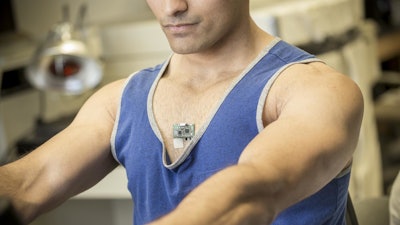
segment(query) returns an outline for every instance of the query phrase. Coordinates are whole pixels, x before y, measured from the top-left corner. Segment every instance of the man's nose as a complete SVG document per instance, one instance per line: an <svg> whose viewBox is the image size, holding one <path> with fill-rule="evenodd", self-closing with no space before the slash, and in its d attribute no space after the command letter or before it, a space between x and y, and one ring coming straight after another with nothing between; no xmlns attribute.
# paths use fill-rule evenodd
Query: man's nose
<svg viewBox="0 0 400 225"><path fill-rule="evenodd" d="M177 16L187 11L188 7L188 1L186 0L166 0L164 1L165 7L165 12L170 16Z"/></svg>

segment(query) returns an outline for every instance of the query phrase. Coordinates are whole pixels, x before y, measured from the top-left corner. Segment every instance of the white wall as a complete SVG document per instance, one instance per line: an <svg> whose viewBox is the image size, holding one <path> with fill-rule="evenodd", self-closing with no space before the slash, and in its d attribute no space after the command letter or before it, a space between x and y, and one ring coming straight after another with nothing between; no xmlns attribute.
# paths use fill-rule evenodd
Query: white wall
<svg viewBox="0 0 400 225"><path fill-rule="evenodd" d="M18 29L31 35L36 39L44 36L53 24L61 20L61 11L62 5L67 4L70 6L70 15L72 20L75 21L76 16L78 9L83 2L88 4L87 24L94 25L109 25L115 23L123 23L154 18L145 0L115 0L111 1L107 0L26 0L13 0L13 4L15 11L17 26ZM294 1L295 0L250 0L251 8L255 8L277 4L278 3ZM355 2L361 2L361 0L355 0Z"/></svg>
<svg viewBox="0 0 400 225"><path fill-rule="evenodd" d="M62 7L65 3L70 6L70 16L72 21L75 21L78 10L82 3L86 3L88 7L86 23L90 25L106 25L116 23L126 22L149 19L154 17L147 5L145 0L115 0L111 1L107 0L27 0L13 0L13 4L15 12L17 27L21 31L25 32L36 38L43 37L48 31L53 24L61 20L62 16Z"/></svg>

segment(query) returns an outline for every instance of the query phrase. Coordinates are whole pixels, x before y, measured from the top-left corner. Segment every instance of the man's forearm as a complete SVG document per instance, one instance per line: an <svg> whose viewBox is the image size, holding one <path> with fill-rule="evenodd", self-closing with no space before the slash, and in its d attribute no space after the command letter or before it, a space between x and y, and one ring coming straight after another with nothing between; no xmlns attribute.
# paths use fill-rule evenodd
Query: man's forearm
<svg viewBox="0 0 400 225"><path fill-rule="evenodd" d="M0 196L9 199L19 217L24 224L27 224L37 217L44 204L45 194L49 192L48 186L38 185L45 182L37 177L38 171L43 170L31 162L31 154L30 154L16 161L0 167Z"/></svg>
<svg viewBox="0 0 400 225"><path fill-rule="evenodd" d="M22 182L18 178L19 176L15 173L18 171L12 170L13 165L9 165L5 165L0 168L0 196L3 200L8 201L10 205L13 209L13 213L15 213L18 215L15 215L21 223L26 223L32 218L34 213L33 210L28 207L28 203L22 200L19 195L19 191L22 186Z"/></svg>

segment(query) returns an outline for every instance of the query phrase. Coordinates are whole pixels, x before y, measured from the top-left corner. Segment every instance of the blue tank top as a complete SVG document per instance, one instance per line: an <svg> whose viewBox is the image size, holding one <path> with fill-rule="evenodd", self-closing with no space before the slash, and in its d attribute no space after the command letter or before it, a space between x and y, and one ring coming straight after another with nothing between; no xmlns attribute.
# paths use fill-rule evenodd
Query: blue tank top
<svg viewBox="0 0 400 225"><path fill-rule="evenodd" d="M119 163L125 167L128 179L128 187L134 202L134 225L140 225L148 223L172 211L189 192L213 174L229 166L236 164L245 146L263 129L262 118L262 113L267 94L276 77L287 67L296 63L306 63L318 60L313 56L276 38L237 79L220 102L219 106L209 118L208 122L197 133L183 155L174 163L170 162L159 131L155 121L152 109L152 101L156 85L169 62L138 72L129 78L124 89L116 122L111 142L113 155ZM315 194L283 211L274 221L273 225L340 225L344 224L345 213L349 176L349 172L337 177Z"/></svg>

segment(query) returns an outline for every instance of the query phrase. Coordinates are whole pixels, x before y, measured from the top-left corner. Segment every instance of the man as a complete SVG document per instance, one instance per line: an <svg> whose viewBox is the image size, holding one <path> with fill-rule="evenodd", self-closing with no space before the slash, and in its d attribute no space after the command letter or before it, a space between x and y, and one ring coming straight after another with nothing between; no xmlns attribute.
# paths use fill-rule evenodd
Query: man
<svg viewBox="0 0 400 225"><path fill-rule="evenodd" d="M266 33L257 27L249 16L249 0L146 0L160 23L174 53L164 64L138 72L127 79L109 84L93 95L83 106L70 126L27 156L0 169L0 194L10 197L24 220L29 221L95 184L120 163L126 168L129 181L129 188L135 203L134 219L136 225L223 224L344 224L344 213L352 154L357 143L363 108L362 96L356 84L312 56Z"/></svg>

